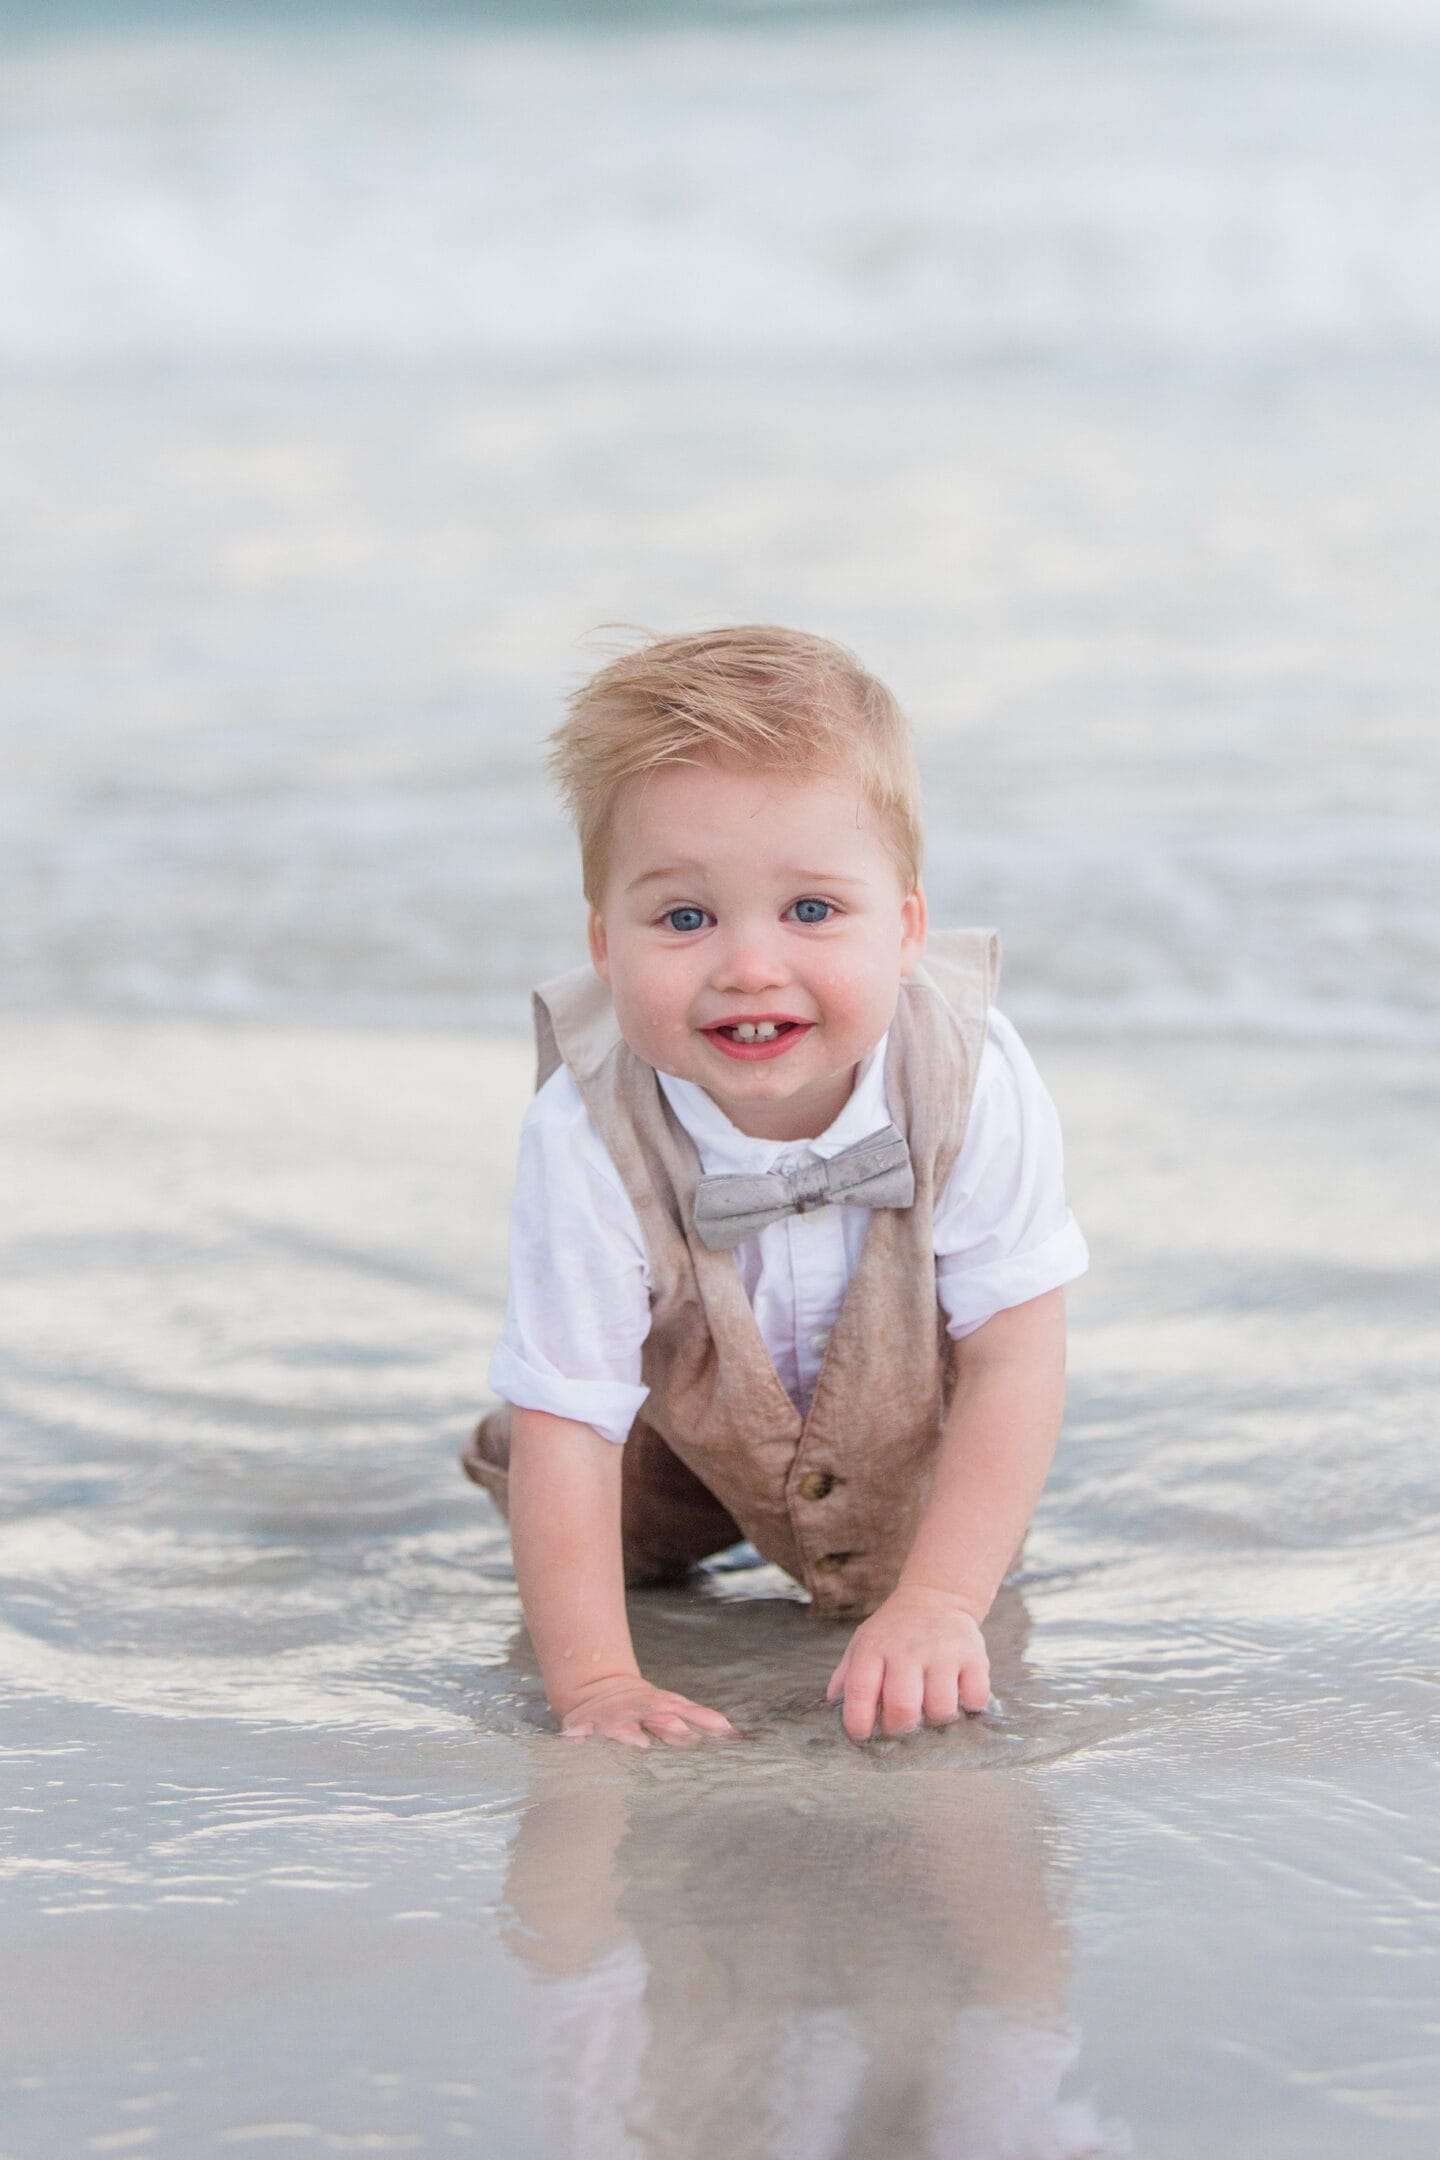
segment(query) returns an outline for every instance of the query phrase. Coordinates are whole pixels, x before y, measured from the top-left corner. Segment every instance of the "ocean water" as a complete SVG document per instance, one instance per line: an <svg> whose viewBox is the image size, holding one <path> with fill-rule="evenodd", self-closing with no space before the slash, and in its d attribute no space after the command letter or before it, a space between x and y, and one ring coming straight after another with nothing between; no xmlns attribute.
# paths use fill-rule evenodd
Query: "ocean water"
<svg viewBox="0 0 1440 2160"><path fill-rule="evenodd" d="M0 8L0 1283L0 1663L9 1825L0 2156L372 2152L769 2160L1213 2160L1429 2160L1439 2130L1435 1124L1440 1033L1440 759L1436 752L1440 310L1440 8L1413 0L981 6L201 8ZM1071 1411L1054 1482L992 1626L997 1704L962 1730L852 1751L820 1701L837 1646L770 1569L637 1601L642 1657L735 1716L736 1747L623 1761L551 1736L498 1523L453 1467L499 1322L530 983L583 954L578 874L539 765L562 696L626 628L791 620L853 643L913 712L926 785L932 914L1002 927L1003 995L1058 1097L1093 1274L1074 1291Z"/></svg>
<svg viewBox="0 0 1440 2160"><path fill-rule="evenodd" d="M507 28L462 12L245 19L175 8L148 30L99 22L11 37L0 89L0 399L8 451L4 583L8 689L0 919L5 995L28 1005L524 1026L528 983L577 952L569 841L538 780L538 746L605 624L794 619L853 642L905 697L922 737L937 914L1002 922L1017 1017L1076 1028L1168 1026L1440 1042L1434 591L1440 339L1440 18L1405 29L1363 11L1297 26L1284 12L1100 6L845 11L755 24L694 10L664 26Z"/></svg>

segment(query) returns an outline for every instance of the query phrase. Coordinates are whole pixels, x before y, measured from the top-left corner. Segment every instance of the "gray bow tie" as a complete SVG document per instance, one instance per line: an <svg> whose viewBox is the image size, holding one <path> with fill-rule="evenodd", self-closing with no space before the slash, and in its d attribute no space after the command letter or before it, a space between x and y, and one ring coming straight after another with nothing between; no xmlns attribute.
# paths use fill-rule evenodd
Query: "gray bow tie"
<svg viewBox="0 0 1440 2160"><path fill-rule="evenodd" d="M801 1213L836 1202L873 1208L908 1208L914 1201L914 1177L907 1142L892 1123L826 1160L812 1160L792 1172L777 1171L752 1175L704 1175L697 1183L694 1212L697 1235L712 1250L728 1250L790 1213Z"/></svg>

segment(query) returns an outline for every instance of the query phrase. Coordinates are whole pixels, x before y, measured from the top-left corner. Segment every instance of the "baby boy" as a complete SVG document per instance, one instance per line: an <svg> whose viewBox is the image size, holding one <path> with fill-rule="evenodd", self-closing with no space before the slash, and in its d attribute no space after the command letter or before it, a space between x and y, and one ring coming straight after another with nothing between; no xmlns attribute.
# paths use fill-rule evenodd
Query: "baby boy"
<svg viewBox="0 0 1440 2160"><path fill-rule="evenodd" d="M1013 1028L993 1008L998 943L990 931L927 932L917 774L908 725L891 694L840 647L791 630L743 627L658 640L613 663L581 687L553 741L551 763L579 831L593 965L549 981L534 997L541 1081L525 1121L512 1226L509 1312L489 1377L503 1404L476 1429L464 1465L508 1514L520 1594L550 1704L567 1736L681 1744L734 1729L720 1711L658 1686L639 1672L627 1621L625 1586L673 1580L742 1537L798 1580L819 1616L856 1621L828 1686L852 1739L949 1721L988 1702L985 1615L1022 1542L1058 1440L1064 1396L1064 1285L1085 1271L1086 1247L1065 1199L1054 1108Z"/></svg>

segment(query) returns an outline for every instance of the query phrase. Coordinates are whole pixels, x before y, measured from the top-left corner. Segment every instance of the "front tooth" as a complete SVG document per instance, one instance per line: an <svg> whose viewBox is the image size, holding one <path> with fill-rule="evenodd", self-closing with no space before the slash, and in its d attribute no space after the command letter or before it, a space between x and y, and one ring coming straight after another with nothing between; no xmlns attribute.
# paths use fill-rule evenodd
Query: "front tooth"
<svg viewBox="0 0 1440 2160"><path fill-rule="evenodd" d="M755 1040L768 1040L774 1038L778 1031L775 1023L763 1022L756 1025L754 1029Z"/></svg>
<svg viewBox="0 0 1440 2160"><path fill-rule="evenodd" d="M756 1038L757 1030L756 1025L749 1023L737 1023L733 1031L740 1041L752 1041Z"/></svg>

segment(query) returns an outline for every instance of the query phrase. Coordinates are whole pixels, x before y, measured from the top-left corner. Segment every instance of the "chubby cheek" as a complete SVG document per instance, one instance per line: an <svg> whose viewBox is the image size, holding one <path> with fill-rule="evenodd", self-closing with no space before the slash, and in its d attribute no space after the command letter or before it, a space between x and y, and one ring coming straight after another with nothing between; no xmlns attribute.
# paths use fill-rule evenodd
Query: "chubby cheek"
<svg viewBox="0 0 1440 2160"><path fill-rule="evenodd" d="M621 1029L631 1043L666 1042L685 1032L691 995L687 970L676 966L671 955L648 955L644 963L628 965L617 972L611 988Z"/></svg>
<svg viewBox="0 0 1440 2160"><path fill-rule="evenodd" d="M894 996L898 993L898 985L883 968L862 967L835 969L815 985L823 1006L827 1023L837 1033L854 1033L876 1037L882 1033L893 1015Z"/></svg>

